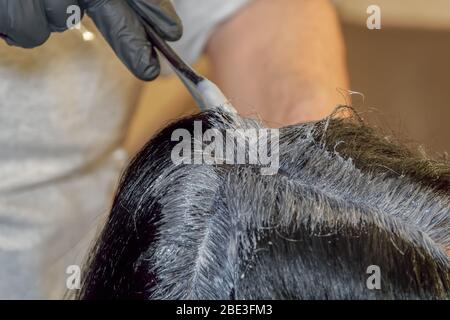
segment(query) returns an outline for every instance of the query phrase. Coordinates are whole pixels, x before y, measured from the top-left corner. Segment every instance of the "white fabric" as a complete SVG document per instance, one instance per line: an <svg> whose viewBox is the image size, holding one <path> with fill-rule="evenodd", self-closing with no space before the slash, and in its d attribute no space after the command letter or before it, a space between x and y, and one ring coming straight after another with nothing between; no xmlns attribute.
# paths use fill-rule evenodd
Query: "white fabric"
<svg viewBox="0 0 450 320"><path fill-rule="evenodd" d="M190 63L194 62L199 56L203 50L206 43L214 29L217 25L241 8L252 0L172 0L184 24L184 34L181 40L175 43L173 47L184 59Z"/></svg>
<svg viewBox="0 0 450 320"><path fill-rule="evenodd" d="M83 236L94 233L96 223L106 213L113 190L123 163L122 157L115 151L125 132L128 118L133 110L141 85L117 59L100 35L96 33L96 41L84 42L78 31L68 31L61 34L54 34L44 46L31 50L10 47L0 41L0 265L0 298L56 298L65 290L65 269L68 265L81 263L86 244L79 241ZM183 39L175 46L187 60L192 61L198 58L213 27L247 2L242 0L178 0L176 5L184 21L186 33ZM94 27L85 19L86 26L94 32Z"/></svg>
<svg viewBox="0 0 450 320"><path fill-rule="evenodd" d="M54 34L45 46L31 50L9 47L1 41L0 46L0 258L0 298L47 298L54 290L45 274L58 279L59 293L64 289L65 268L48 275L48 270L64 258L68 251L79 242L81 237L88 233L97 217L105 213L121 164L111 153L122 138L129 115L133 109L140 85L121 63L98 35L96 41L84 42L78 31L69 31L62 34Z"/></svg>

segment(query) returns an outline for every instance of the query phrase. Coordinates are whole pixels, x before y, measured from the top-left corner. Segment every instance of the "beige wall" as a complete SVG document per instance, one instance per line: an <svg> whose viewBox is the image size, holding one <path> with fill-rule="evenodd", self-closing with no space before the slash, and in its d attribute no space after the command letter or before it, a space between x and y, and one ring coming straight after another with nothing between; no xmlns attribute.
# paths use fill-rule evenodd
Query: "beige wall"
<svg viewBox="0 0 450 320"><path fill-rule="evenodd" d="M348 52L348 60L352 89L364 93L365 97L364 104L360 98L354 101L366 117L385 129L391 129L398 134L414 143L422 144L429 153L443 153L450 150L450 30L441 31L428 29L404 28L387 27L380 30L369 30L353 24L347 24L344 29Z"/></svg>

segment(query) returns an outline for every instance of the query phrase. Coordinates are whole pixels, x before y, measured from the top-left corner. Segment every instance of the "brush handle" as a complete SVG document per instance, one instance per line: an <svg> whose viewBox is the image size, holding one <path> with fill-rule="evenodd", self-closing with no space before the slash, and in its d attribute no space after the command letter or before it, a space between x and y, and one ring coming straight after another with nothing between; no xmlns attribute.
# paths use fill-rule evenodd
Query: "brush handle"
<svg viewBox="0 0 450 320"><path fill-rule="evenodd" d="M205 79L194 70L169 46L165 40L161 38L151 26L147 23L143 23L146 32L149 39L151 43L168 61L172 66L175 69L186 78L191 81L196 85Z"/></svg>
<svg viewBox="0 0 450 320"><path fill-rule="evenodd" d="M212 108L219 107L226 111L236 113L235 109L228 103L228 101L219 88L213 83L206 78L200 75L182 59L152 27L147 23L143 17L140 17L150 42L167 60L178 76L184 84L202 111L208 110Z"/></svg>

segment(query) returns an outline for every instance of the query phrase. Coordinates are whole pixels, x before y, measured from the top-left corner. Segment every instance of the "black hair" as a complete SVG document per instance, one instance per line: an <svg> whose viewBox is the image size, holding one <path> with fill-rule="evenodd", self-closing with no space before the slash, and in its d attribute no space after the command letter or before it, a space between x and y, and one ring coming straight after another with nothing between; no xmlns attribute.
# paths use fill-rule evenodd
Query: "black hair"
<svg viewBox="0 0 450 320"><path fill-rule="evenodd" d="M281 128L279 132L279 171L273 175L262 175L258 164L177 164L172 163L171 152L177 143L170 138L177 128L194 132L194 121L200 121L204 129L261 128L261 123L218 111L208 111L178 121L168 126L153 138L131 162L122 178L107 222L91 254L79 299L448 299L450 295L450 260L444 250L450 246L450 166L448 162L428 159L386 138L359 119L358 115L339 117L334 114L324 120ZM379 287L371 287L368 270L372 265L379 269Z"/></svg>

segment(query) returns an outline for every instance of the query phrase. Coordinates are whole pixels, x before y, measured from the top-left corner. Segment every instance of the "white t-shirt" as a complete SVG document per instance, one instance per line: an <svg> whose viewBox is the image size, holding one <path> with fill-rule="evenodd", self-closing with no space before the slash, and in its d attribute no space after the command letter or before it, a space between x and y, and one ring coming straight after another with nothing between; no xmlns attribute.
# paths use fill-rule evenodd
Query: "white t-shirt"
<svg viewBox="0 0 450 320"><path fill-rule="evenodd" d="M172 0L184 24L184 34L181 40L175 43L173 46L185 60L191 63L195 61L202 52L207 41L216 26L251 0Z"/></svg>
<svg viewBox="0 0 450 320"><path fill-rule="evenodd" d="M127 129L127 121L133 111L141 84L124 67L95 29L90 20L86 19L82 23L96 34L96 41L84 42L79 31L68 31L61 34L54 34L44 46L31 50L16 48L0 43L0 262L0 298L57 298L65 291L66 267L72 264L81 263L88 241L95 232L97 224L107 212L113 191L124 162L124 155L117 149ZM249 0L174 0L185 27L185 35L174 46L185 59L192 62L199 56L209 36L216 25L231 15Z"/></svg>

